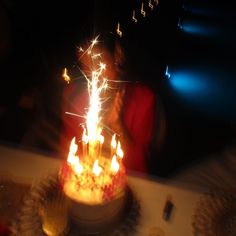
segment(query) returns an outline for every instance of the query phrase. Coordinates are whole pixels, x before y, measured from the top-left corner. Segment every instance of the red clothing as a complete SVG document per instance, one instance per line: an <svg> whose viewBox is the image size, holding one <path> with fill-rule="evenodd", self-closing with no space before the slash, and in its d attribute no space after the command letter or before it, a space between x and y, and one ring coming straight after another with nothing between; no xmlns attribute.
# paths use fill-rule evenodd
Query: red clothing
<svg viewBox="0 0 236 236"><path fill-rule="evenodd" d="M156 97L154 93L151 89L144 85L139 84L127 83L125 89L125 93L123 103L122 117L124 125L132 140L125 153L123 161L127 169L143 172L147 172L147 163L150 153L150 147L154 130L155 111L156 103ZM68 153L69 144L72 138L77 135L81 136L82 131L78 124L85 122L81 117L75 117L65 114L64 111L73 112L81 115L86 113L85 109L88 103L88 95L86 90L82 92L76 92L77 88L72 86L65 90L63 101L63 108L64 140L65 153Z"/></svg>
<svg viewBox="0 0 236 236"><path fill-rule="evenodd" d="M2 236L6 236L10 235L10 228L9 230L8 226L5 225L0 223L0 235Z"/></svg>

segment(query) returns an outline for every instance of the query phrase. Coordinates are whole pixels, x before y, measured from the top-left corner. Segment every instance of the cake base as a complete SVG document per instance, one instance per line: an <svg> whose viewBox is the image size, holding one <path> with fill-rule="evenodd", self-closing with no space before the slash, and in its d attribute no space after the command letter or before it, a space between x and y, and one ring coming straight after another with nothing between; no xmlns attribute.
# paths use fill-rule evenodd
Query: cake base
<svg viewBox="0 0 236 236"><path fill-rule="evenodd" d="M115 199L102 204L94 205L88 205L83 203L79 203L72 199L67 198L68 204L68 212L69 217L73 223L77 225L83 231L88 233L89 232L106 231L111 229L115 226L120 223L123 217L124 217L127 206L128 197L130 197L128 194L128 188L125 188L123 194Z"/></svg>
<svg viewBox="0 0 236 236"><path fill-rule="evenodd" d="M21 211L19 213L13 220L11 227L12 236L23 235L32 232L30 235L39 236L45 235L42 228L42 219L40 215L40 209L43 205L48 211L48 204L58 199L61 201L62 194L58 177L53 175L41 180L36 187L32 188L23 202ZM115 215L118 217L114 217L112 221L108 221L101 225L97 222L95 227L90 228L91 226L82 221L75 220L69 212L68 218L68 222L67 229L65 230L63 235L68 236L73 236L75 235L80 236L95 235L112 236L116 235L123 236L129 236L133 235L135 228L139 221L140 217L140 206L139 202L136 198L131 188L127 185L125 193L124 204L120 211Z"/></svg>

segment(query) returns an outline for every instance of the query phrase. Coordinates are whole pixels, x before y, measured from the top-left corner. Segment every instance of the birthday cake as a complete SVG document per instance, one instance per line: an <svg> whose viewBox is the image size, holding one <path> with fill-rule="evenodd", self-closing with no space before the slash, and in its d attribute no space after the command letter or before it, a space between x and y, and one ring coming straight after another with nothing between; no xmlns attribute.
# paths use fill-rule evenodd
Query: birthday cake
<svg viewBox="0 0 236 236"><path fill-rule="evenodd" d="M85 74L88 84L89 105L86 115L82 115L85 119L81 126L83 129L83 135L72 139L66 164L62 167L62 188L68 202L69 216L74 222L87 232L105 229L107 229L120 219L124 210L126 201L126 187L127 189L125 168L122 162L123 156L123 151L121 148L120 135L107 126L101 115L103 110L102 105L107 99L108 79L106 79L107 74L105 73L106 65L102 60L101 55L95 45L99 42L96 37L86 50L85 48L79 60L85 59L83 63L93 62L91 66L91 73Z"/></svg>
<svg viewBox="0 0 236 236"><path fill-rule="evenodd" d="M101 173L98 175L90 171L90 168L85 169L79 176L73 171L71 170L71 166L67 165L62 172L64 173L63 180L63 191L66 197L68 204L69 218L83 230L87 232L100 231L107 230L119 222L122 218L126 204L127 194L127 186L126 181L125 168L121 165L118 172L115 173L110 167L110 161L106 158L100 158L100 162ZM82 163L85 168L87 163ZM101 171L106 169L112 171Z"/></svg>

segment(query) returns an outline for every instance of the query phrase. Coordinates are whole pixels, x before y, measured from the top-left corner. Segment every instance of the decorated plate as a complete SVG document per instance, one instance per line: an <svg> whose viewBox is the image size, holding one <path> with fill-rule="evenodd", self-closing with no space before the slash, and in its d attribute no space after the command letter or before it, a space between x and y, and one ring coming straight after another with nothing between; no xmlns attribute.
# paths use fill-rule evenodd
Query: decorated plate
<svg viewBox="0 0 236 236"><path fill-rule="evenodd" d="M30 235L39 236L51 235L66 236L83 236L87 235L106 236L127 236L132 235L139 220L140 212L140 205L130 187L127 188L127 200L125 208L125 213L122 218L113 228L108 231L87 233L82 231L79 226L70 221L67 212L66 202L60 188L58 178L54 176L49 176L38 183L29 191L24 200L20 211L11 224L11 236L32 236Z"/></svg>
<svg viewBox="0 0 236 236"><path fill-rule="evenodd" d="M200 199L195 210L193 217L193 230L194 236L236 236L236 190L215 189L204 194Z"/></svg>

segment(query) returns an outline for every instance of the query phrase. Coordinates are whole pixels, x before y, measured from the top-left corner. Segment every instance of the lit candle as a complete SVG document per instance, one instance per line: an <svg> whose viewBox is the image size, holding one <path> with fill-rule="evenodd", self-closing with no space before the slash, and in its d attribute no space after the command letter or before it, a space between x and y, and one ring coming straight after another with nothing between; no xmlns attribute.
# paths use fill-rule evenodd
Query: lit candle
<svg viewBox="0 0 236 236"><path fill-rule="evenodd" d="M103 137L100 133L98 143L98 158L100 158L102 153L102 146L104 142L104 135Z"/></svg>
<svg viewBox="0 0 236 236"><path fill-rule="evenodd" d="M111 150L110 157L112 158L115 153L115 152L117 145L116 139L116 135L115 133L112 137L111 144Z"/></svg>
<svg viewBox="0 0 236 236"><path fill-rule="evenodd" d="M116 158L116 155L113 155L111 163L111 170L115 173L117 173L119 169L119 164Z"/></svg>
<svg viewBox="0 0 236 236"><path fill-rule="evenodd" d="M84 130L82 138L83 153L83 157L86 158L87 156L87 151L88 137L86 134L86 130L84 127Z"/></svg>
<svg viewBox="0 0 236 236"><path fill-rule="evenodd" d="M102 169L99 165L99 163L97 159L94 163L93 168L93 173L97 176L99 176L102 170Z"/></svg>
<svg viewBox="0 0 236 236"><path fill-rule="evenodd" d="M118 143L116 151L117 156L121 159L123 158L124 154L122 148L121 150L121 145L119 140Z"/></svg>

